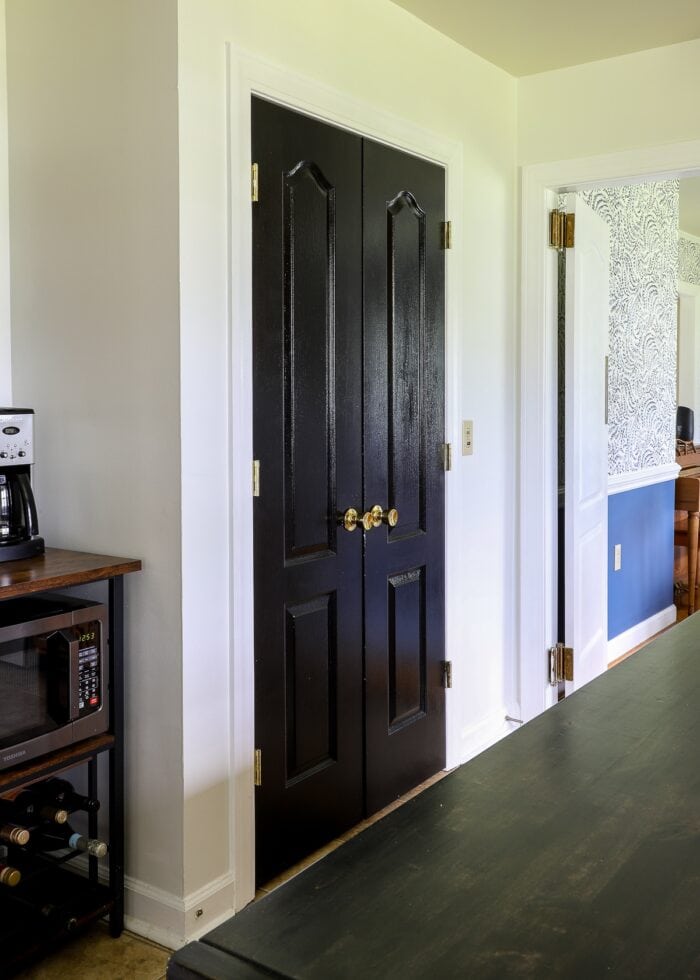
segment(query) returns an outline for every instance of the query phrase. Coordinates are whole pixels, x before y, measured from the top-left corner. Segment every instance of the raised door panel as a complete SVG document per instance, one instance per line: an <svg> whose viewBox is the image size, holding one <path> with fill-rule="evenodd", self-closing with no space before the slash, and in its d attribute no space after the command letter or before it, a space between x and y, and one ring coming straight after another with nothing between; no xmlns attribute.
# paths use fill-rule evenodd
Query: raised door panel
<svg viewBox="0 0 700 980"><path fill-rule="evenodd" d="M335 250L336 243L335 189L315 164L301 160L283 179L284 211L284 307L285 483L284 488L287 561L307 558L334 551L336 524L327 520L335 501Z"/></svg>
<svg viewBox="0 0 700 980"><path fill-rule="evenodd" d="M425 421L423 412L424 360L423 353L425 338L426 215L410 192L404 191L386 205L387 235L387 348L388 390L386 424L387 428L387 454L388 498L401 515L401 529L390 529L389 536L395 538L425 530Z"/></svg>

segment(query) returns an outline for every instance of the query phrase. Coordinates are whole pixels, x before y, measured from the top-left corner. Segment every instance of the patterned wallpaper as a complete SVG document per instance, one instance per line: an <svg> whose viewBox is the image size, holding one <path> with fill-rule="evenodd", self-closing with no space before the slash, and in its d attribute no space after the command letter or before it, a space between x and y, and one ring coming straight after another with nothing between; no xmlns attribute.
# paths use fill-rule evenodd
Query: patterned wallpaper
<svg viewBox="0 0 700 980"><path fill-rule="evenodd" d="M700 240L688 238L681 233L679 240L679 280L692 284L700 285Z"/></svg>
<svg viewBox="0 0 700 980"><path fill-rule="evenodd" d="M608 224L611 230L609 402L609 475L619 474L675 462L676 360L679 184L677 180L587 190L580 195Z"/></svg>

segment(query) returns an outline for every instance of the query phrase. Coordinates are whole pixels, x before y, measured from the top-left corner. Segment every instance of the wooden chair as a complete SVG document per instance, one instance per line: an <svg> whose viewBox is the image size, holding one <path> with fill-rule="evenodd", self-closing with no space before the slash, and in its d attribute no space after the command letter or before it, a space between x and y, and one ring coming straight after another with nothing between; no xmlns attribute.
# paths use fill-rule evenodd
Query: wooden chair
<svg viewBox="0 0 700 980"><path fill-rule="evenodd" d="M676 481L675 496L675 510L683 512L687 515L687 523L683 519L674 526L674 545L682 546L688 548L688 615L695 612L695 592L698 581L698 534L700 526L700 477L678 477Z"/></svg>

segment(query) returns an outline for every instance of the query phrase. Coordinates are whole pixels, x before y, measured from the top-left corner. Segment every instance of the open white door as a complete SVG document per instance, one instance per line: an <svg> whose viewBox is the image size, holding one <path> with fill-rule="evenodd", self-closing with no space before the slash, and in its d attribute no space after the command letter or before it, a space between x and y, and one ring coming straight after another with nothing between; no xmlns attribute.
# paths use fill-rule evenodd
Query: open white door
<svg viewBox="0 0 700 980"><path fill-rule="evenodd" d="M609 319L609 234L607 224L575 194L568 194L566 211L575 214L575 246L566 251L565 459L565 644L574 648L574 681L565 683L567 696L607 668L607 581L608 449L606 356L608 351Z"/></svg>

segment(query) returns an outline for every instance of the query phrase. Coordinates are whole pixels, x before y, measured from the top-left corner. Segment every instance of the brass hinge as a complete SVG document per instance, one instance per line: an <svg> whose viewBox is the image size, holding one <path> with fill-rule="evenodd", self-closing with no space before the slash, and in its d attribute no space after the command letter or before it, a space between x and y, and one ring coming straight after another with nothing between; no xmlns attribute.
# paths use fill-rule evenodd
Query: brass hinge
<svg viewBox="0 0 700 980"><path fill-rule="evenodd" d="M450 443L442 443L443 467L445 471L450 471L452 468L452 447Z"/></svg>
<svg viewBox="0 0 700 980"><path fill-rule="evenodd" d="M441 661L441 665L443 674L443 687L448 688L452 688L452 661Z"/></svg>
<svg viewBox="0 0 700 980"><path fill-rule="evenodd" d="M550 212L550 246L562 250L566 248L574 247L575 241L575 216L573 213L569 214L556 209Z"/></svg>
<svg viewBox="0 0 700 980"><path fill-rule="evenodd" d="M253 497L260 497L260 460L253 460Z"/></svg>
<svg viewBox="0 0 700 980"><path fill-rule="evenodd" d="M548 652L549 658L550 685L555 686L561 681L573 681L574 677L574 648L566 647L561 642L556 645L550 648Z"/></svg>
<svg viewBox="0 0 700 980"><path fill-rule="evenodd" d="M452 249L452 225L451 221L446 221L441 223L441 246L443 250Z"/></svg>
<svg viewBox="0 0 700 980"><path fill-rule="evenodd" d="M254 753L254 786L259 788L262 784L262 754L260 749L256 749Z"/></svg>
<svg viewBox="0 0 700 980"><path fill-rule="evenodd" d="M257 163L253 163L251 166L251 201L254 203L258 202L259 198L259 168Z"/></svg>

